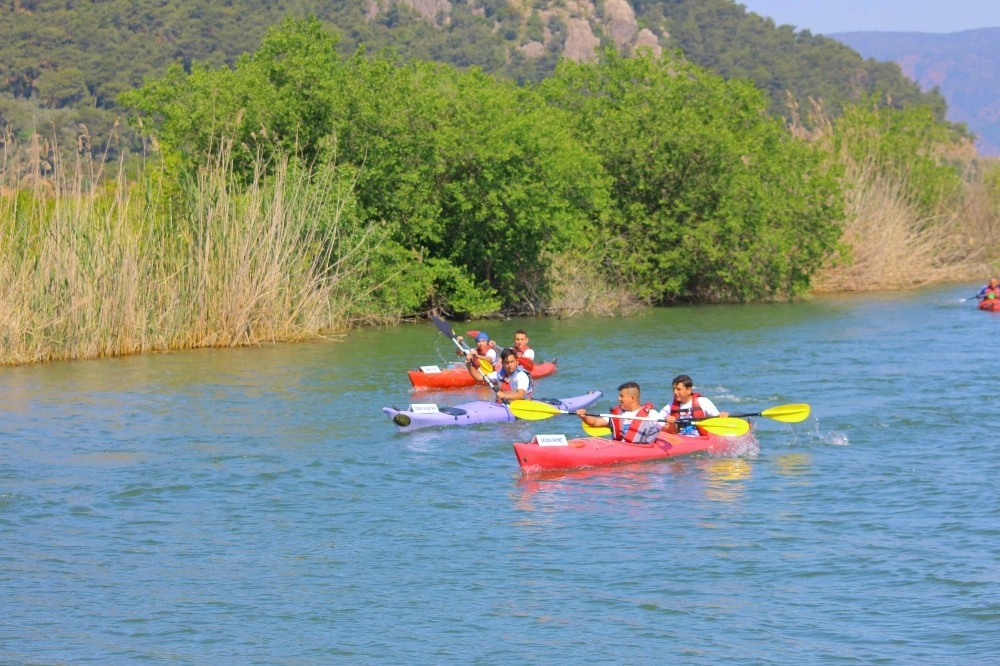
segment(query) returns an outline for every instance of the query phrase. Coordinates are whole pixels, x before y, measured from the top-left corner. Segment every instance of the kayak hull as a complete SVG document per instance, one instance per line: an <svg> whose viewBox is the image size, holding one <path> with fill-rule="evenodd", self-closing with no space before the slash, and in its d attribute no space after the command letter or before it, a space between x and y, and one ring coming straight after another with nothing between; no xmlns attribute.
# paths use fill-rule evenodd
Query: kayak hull
<svg viewBox="0 0 1000 666"><path fill-rule="evenodd" d="M676 435L661 433L652 444L635 444L599 437L588 437L565 440L565 444L541 445L538 440L546 441L546 436L535 437L531 442L515 442L513 446L521 470L526 474L548 471L607 466L656 460L698 453L718 454L727 453L740 438L706 434L695 436Z"/></svg>
<svg viewBox="0 0 1000 666"><path fill-rule="evenodd" d="M393 407L385 407L381 409L393 422L399 431L406 432L427 427L465 426L483 423L517 421L511 412L509 406L490 401L477 400L450 407L433 406L435 411L427 412L412 405L407 409L400 409ZM582 395L560 399L536 399L540 402L552 405L561 410L570 411L588 407L598 401L603 395L603 391L592 391Z"/></svg>
<svg viewBox="0 0 1000 666"><path fill-rule="evenodd" d="M995 312L1000 312L1000 299L985 299L980 301L978 306L980 310Z"/></svg>
<svg viewBox="0 0 1000 666"><path fill-rule="evenodd" d="M408 377L414 389L444 389L473 387L477 384L465 366L460 364L435 371L426 371L420 368L408 371ZM545 361L536 364L530 373L533 380L553 374L557 368L557 361Z"/></svg>

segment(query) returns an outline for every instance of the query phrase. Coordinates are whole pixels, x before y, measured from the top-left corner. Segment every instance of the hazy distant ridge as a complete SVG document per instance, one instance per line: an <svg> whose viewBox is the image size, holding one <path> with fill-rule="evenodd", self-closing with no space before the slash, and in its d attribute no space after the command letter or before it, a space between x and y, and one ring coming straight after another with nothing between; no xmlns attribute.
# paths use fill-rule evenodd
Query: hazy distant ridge
<svg viewBox="0 0 1000 666"><path fill-rule="evenodd" d="M937 86L948 102L948 120L965 122L978 137L977 147L982 155L1000 156L1000 27L944 34L901 32L852 32L829 35L859 52L863 57L898 63L906 75L926 90Z"/></svg>

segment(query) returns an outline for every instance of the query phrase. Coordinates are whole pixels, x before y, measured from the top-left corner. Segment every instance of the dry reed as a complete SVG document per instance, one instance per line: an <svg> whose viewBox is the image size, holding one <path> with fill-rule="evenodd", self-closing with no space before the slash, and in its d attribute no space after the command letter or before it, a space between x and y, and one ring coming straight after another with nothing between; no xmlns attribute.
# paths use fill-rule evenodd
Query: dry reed
<svg viewBox="0 0 1000 666"><path fill-rule="evenodd" d="M974 279L989 271L983 246L974 241L973 227L990 226L989 216L978 201L974 189L970 188L962 205L934 219L923 218L907 196L907 188L901 177L888 175L869 164L861 165L849 162L845 178L845 213L842 242L846 249L812 279L812 290L816 292L904 289L935 283Z"/></svg>
<svg viewBox="0 0 1000 666"><path fill-rule="evenodd" d="M607 276L598 269L600 262L583 259L577 254L564 253L552 257L548 274L550 282L550 294L544 312L561 317L570 317L582 314L608 316L633 314L648 306L647 302L637 298L632 294L625 279L610 281Z"/></svg>
<svg viewBox="0 0 1000 666"><path fill-rule="evenodd" d="M38 173L37 164L19 165L16 150L4 149L0 198L0 364L127 355L152 351L307 339L348 328L369 252L380 241L364 230L345 229L342 215L349 196L333 171L300 174L283 161L266 177L262 164L249 184L240 186L230 172L229 150L223 147L211 166L201 171L189 196L185 216L164 208L167 198L157 187L164 180L154 173L130 183L122 170L107 180L87 161L68 169L56 160L50 178L19 178L20 173Z"/></svg>

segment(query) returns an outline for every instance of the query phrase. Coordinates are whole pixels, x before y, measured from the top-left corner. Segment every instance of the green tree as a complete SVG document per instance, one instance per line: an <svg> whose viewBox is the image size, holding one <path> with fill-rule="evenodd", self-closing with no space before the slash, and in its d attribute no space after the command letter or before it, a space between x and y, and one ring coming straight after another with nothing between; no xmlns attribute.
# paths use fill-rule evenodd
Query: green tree
<svg viewBox="0 0 1000 666"><path fill-rule="evenodd" d="M334 108L341 57L336 49L337 37L326 31L315 17L302 21L288 20L269 32L258 52L238 59L234 69L224 67L209 69L195 63L188 75L179 64L171 66L163 78L148 82L143 88L121 95L122 104L141 113L147 121L156 120L159 138L167 148L189 158L204 159L213 152L220 137L233 137L236 167L249 176L255 159L269 159L276 151L288 155L298 155L307 162L313 162L321 150L321 140L330 135L334 125Z"/></svg>
<svg viewBox="0 0 1000 666"><path fill-rule="evenodd" d="M638 292L660 302L684 300L730 301L792 295L807 289L810 276L836 244L842 208L836 174L825 169L822 152L791 137L778 120L765 114L767 99L747 81L727 81L693 65L676 54L658 60L648 56L626 59L608 50L597 65L562 63L553 79L542 86L553 104L575 113L578 133L602 156L604 167L615 178L613 194L617 212L610 229L617 242L608 259L619 272L631 271Z"/></svg>

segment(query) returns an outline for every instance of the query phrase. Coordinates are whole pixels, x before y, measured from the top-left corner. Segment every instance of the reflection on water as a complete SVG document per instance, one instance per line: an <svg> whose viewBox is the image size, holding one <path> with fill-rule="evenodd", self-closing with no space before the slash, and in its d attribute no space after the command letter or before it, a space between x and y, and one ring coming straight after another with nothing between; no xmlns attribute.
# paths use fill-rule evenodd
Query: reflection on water
<svg viewBox="0 0 1000 666"><path fill-rule="evenodd" d="M749 460L737 458L714 458L707 461L704 468L705 474L705 497L710 500L725 502L735 502L742 498L747 486L742 482L750 478L753 469Z"/></svg>
<svg viewBox="0 0 1000 666"><path fill-rule="evenodd" d="M776 466L777 471L782 474L788 476L798 476L806 474L811 471L811 467L812 459L811 455L804 453L792 453L775 456Z"/></svg>
<svg viewBox="0 0 1000 666"><path fill-rule="evenodd" d="M6 604L0 663L119 663L169 659L185 663L695 663L945 663L996 662L996 563L998 478L995 347L1000 317L936 303L973 292L959 288L903 294L815 298L806 303L659 309L635 318L467 322L461 328L485 328L500 341L525 327L539 356L559 359L559 372L536 383L536 395L563 397L598 388L606 394L593 411L608 411L619 383L634 379L657 407L671 401L671 377L684 372L722 409L751 413L785 403L811 403L811 421L791 424L755 417L753 435L723 454L523 477L510 445L542 432L579 435L579 422L570 418L399 433L379 409L418 401L449 405L484 396L475 390L414 395L406 370L455 360L454 345L429 324L354 331L340 344L282 345L0 369L0 525L4 541L0 585ZM969 401L979 401L987 417L969 418Z"/></svg>

